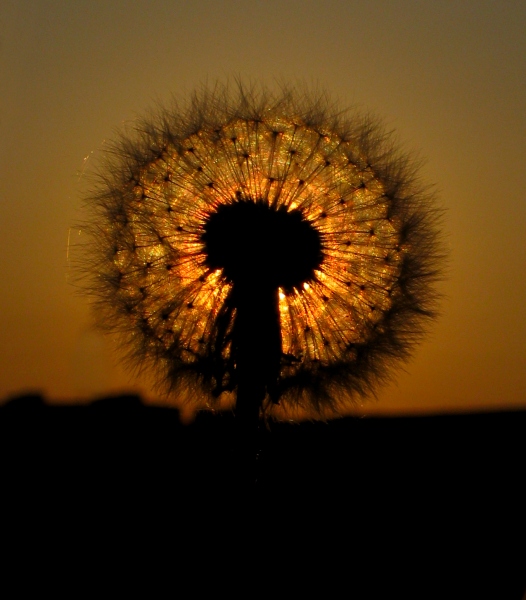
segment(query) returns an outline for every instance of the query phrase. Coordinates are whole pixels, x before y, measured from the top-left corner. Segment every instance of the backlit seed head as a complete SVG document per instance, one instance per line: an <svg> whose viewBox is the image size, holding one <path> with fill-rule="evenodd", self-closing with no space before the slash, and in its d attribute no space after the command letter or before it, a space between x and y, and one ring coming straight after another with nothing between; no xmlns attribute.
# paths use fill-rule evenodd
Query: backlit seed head
<svg viewBox="0 0 526 600"><path fill-rule="evenodd" d="M261 87L219 86L196 93L189 102L160 111L122 135L105 157L96 189L89 194L84 289L93 297L99 324L118 335L133 364L150 366L158 382L176 399L188 399L198 406L228 406L234 401L237 383L232 334L239 304L235 294L254 295L254 322L257 318L258 297L275 293L281 345L272 386L268 386L265 408L269 415L331 416L387 378L397 361L406 359L436 313L436 282L441 275L442 253L439 232L440 212L431 193L420 185L414 161L395 149L392 139L375 120L337 109L324 97L287 89L275 94Z"/></svg>

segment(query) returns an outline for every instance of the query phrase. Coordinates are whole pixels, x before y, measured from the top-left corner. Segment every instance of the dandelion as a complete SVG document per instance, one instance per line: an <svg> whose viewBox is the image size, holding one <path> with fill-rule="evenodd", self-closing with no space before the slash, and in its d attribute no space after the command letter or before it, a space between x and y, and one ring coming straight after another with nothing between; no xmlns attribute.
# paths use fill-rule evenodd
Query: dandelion
<svg viewBox="0 0 526 600"><path fill-rule="evenodd" d="M281 416L301 413L324 417L344 409L358 397L370 394L390 376L397 362L406 360L436 314L436 282L440 276L439 213L430 190L420 185L416 163L400 151L375 119L336 109L325 96L283 90L276 94L262 88L218 86L195 93L187 104L164 109L136 124L131 133L124 133L107 154L98 184L88 199L87 291L94 297L99 323L118 335L133 365L150 366L160 386L175 396L191 399L198 406L231 406L235 401L237 414L252 419L264 415Z"/></svg>

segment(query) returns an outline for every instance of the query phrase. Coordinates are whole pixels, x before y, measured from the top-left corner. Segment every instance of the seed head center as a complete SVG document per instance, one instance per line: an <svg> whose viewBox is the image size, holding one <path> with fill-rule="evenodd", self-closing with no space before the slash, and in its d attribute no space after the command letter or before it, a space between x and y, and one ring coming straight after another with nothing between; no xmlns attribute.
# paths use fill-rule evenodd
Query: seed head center
<svg viewBox="0 0 526 600"><path fill-rule="evenodd" d="M241 199L229 204L220 205L216 211L210 214L204 226L204 232L201 237L207 258L207 266L212 269L222 269L225 277L236 285L256 285L260 287L276 289L280 287L289 290L313 279L323 260L321 233L305 218L300 210L288 210L284 207L276 208L269 206L266 202Z"/></svg>

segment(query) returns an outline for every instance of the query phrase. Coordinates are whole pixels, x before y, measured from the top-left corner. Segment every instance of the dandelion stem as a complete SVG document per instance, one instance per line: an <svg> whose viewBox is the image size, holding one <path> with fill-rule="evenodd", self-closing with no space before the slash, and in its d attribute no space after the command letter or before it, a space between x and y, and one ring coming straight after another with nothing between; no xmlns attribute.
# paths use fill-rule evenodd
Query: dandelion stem
<svg viewBox="0 0 526 600"><path fill-rule="evenodd" d="M258 430L262 406L267 394L271 395L276 386L279 375L281 352L281 334L279 316L278 291L259 281L253 281L249 275L244 281L234 284L234 300L236 308L236 316L233 334L233 350L236 360L237 395L235 412L238 425L241 468L246 470L242 477L247 477L254 483L258 446Z"/></svg>

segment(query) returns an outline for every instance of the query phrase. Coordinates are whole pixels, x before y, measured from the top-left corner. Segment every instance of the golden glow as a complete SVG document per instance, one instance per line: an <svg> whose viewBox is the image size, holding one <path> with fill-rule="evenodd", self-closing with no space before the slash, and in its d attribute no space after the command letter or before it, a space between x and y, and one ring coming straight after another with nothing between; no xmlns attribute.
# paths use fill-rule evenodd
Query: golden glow
<svg viewBox="0 0 526 600"><path fill-rule="evenodd" d="M375 378L382 378L394 355L403 355L422 329L420 322L432 302L427 286L433 279L435 231L425 212L425 199L416 188L402 161L373 134L374 128L359 120L333 125L332 118L321 111L316 126L297 115L295 102L283 101L249 118L243 106L214 105L212 118L206 117L198 127L177 121L149 129L143 136L141 153L121 148L123 162L115 163L114 178L100 194L106 229L94 231L100 252L96 287L107 300L109 328L124 333L133 359L150 359L171 388L180 390L188 383L206 390L205 403L218 393L231 401L236 384L236 359L231 340L238 309L232 282L220 269L212 269L203 236L210 218L224 205L250 201L267 204L270 211L298 211L319 237L321 257L309 279L277 290L281 354L276 391L293 410L306 399L317 411L337 384L345 397L369 388Z"/></svg>
<svg viewBox="0 0 526 600"><path fill-rule="evenodd" d="M388 203L384 197L384 188L365 161L361 168L359 156L353 165L349 163L349 143L274 116L264 123L239 119L226 124L218 131L203 131L191 136L178 148L166 146L158 159L149 163L130 187L134 218L128 221L124 238L115 258L115 266L125 274L121 294L134 302L136 319L145 320L165 349L176 343L187 350L182 354L187 361L195 361L208 341L212 323L230 289L230 284L222 280L220 271L208 273L200 237L206 217L221 203L233 202L240 192L244 198L262 199L271 206L302 210L305 216L322 235L324 246L324 261L314 281L287 295L280 289L279 302L284 353L309 361L330 364L338 353L367 339L371 330L391 304L391 292L399 275L401 260L398 233L388 218Z"/></svg>

